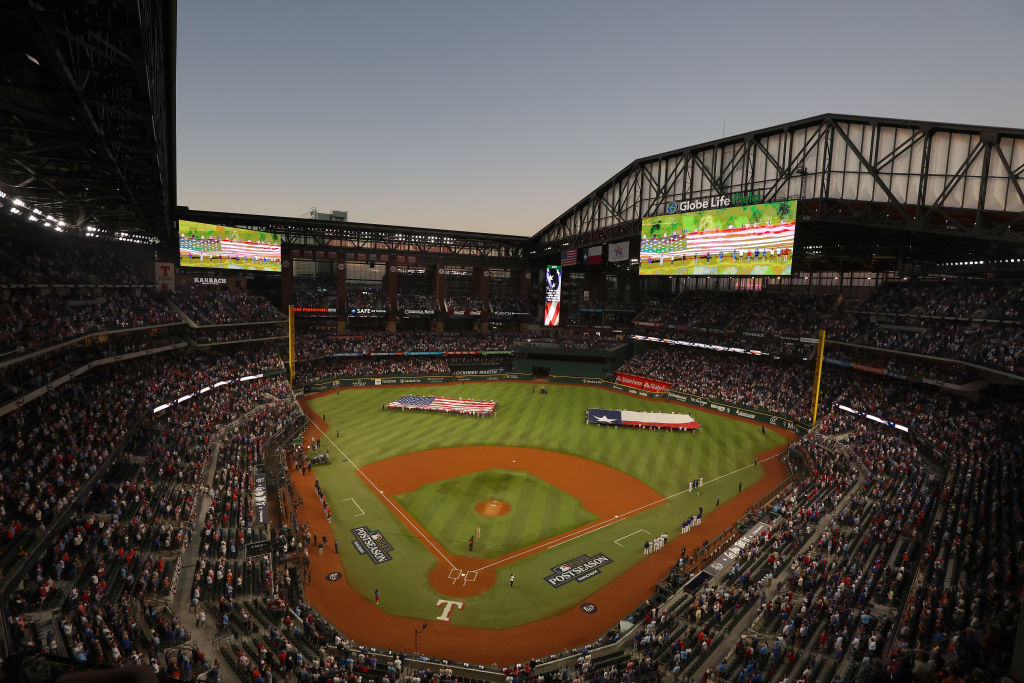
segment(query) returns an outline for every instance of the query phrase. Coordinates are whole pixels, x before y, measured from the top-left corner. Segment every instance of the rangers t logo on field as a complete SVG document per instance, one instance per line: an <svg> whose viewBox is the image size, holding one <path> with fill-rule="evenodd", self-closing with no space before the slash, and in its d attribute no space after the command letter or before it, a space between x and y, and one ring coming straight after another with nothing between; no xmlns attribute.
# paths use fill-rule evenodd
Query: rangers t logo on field
<svg viewBox="0 0 1024 683"><path fill-rule="evenodd" d="M383 535L377 530L371 530L365 526L361 526L350 530L355 538L351 543L360 554L369 556L374 564L380 564L391 560L393 548Z"/></svg>
<svg viewBox="0 0 1024 683"><path fill-rule="evenodd" d="M581 555L567 562L552 568L552 574L543 578L553 587L558 588L570 581L582 582L601 573L599 567L611 563L612 559L601 553L595 556Z"/></svg>

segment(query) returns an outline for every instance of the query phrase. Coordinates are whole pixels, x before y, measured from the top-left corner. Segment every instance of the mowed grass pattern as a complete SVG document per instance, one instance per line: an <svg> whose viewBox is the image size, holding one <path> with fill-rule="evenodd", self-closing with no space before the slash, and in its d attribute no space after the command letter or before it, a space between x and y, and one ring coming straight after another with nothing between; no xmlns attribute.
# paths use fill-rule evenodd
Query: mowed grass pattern
<svg viewBox="0 0 1024 683"><path fill-rule="evenodd" d="M475 539L473 554L489 558L498 557L597 520L597 516L584 508L578 500L557 488L526 472L497 469L427 484L415 491L396 496L397 501L426 528L428 532L450 552L456 554L469 554L468 539L480 528L481 536ZM500 517L489 517L475 512L475 504L487 500L502 500L511 506L509 513Z"/></svg>
<svg viewBox="0 0 1024 683"><path fill-rule="evenodd" d="M750 465L753 454L787 443L783 437L772 431L762 434L759 426L665 401L654 401L597 388L574 385L549 385L547 396L535 392L537 384L515 382L471 382L464 385L429 385L346 390L310 401L311 409L325 416L330 428L328 435L359 466L404 453L443 447L487 445L516 446L557 451L601 462L637 478L666 496L687 488L690 480L702 476L708 480ZM602 408L689 413L704 427L700 434L585 425L585 413L588 408ZM499 401L495 417L481 418L409 411L381 411L381 405L407 394L440 396Z"/></svg>

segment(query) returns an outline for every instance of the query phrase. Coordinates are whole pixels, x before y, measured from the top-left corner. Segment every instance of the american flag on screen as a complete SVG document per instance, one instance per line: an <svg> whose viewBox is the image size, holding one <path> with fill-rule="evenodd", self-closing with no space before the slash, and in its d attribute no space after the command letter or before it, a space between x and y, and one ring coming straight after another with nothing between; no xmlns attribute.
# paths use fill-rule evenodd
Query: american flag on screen
<svg viewBox="0 0 1024 683"><path fill-rule="evenodd" d="M544 315L544 326L558 326L560 323L560 302L545 302Z"/></svg>
<svg viewBox="0 0 1024 683"><path fill-rule="evenodd" d="M450 412L468 414L489 414L493 412L497 402L424 396L407 395L387 404L388 408L425 410L429 411Z"/></svg>
<svg viewBox="0 0 1024 683"><path fill-rule="evenodd" d="M642 258L677 257L690 257L697 255L725 253L730 256L734 250L743 253L747 251L792 247L795 234L795 221L776 225L747 225L716 230L696 231L687 234L677 233L643 240Z"/></svg>
<svg viewBox="0 0 1024 683"><path fill-rule="evenodd" d="M280 245L256 242L221 240L221 252L226 256L240 258L259 258L277 260L280 258L281 249Z"/></svg>

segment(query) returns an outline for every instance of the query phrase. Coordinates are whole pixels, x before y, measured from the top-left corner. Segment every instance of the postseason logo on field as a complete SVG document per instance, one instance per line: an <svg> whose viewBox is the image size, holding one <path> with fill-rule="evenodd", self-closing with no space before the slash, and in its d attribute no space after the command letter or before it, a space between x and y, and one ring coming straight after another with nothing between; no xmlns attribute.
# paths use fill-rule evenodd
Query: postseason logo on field
<svg viewBox="0 0 1024 683"><path fill-rule="evenodd" d="M366 555L376 564L380 564L392 560L391 554L393 547L379 531L370 529L365 526L361 526L350 530L355 538L352 543L359 554Z"/></svg>
<svg viewBox="0 0 1024 683"><path fill-rule="evenodd" d="M610 563L614 560L601 553L595 556L581 555L558 566L552 568L552 574L543 578L553 587L558 588L571 581L582 582L600 574L600 567Z"/></svg>

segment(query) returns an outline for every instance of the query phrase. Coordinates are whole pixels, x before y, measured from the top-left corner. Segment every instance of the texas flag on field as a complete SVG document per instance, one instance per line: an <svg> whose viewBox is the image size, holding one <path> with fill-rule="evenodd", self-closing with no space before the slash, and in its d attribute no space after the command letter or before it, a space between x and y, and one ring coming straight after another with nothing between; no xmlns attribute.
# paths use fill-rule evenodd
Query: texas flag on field
<svg viewBox="0 0 1024 683"><path fill-rule="evenodd" d="M613 426L658 427L665 429L697 429L701 426L688 414L665 413L659 412L644 412L620 410L588 409L587 414L587 422L593 424L600 424Z"/></svg>

